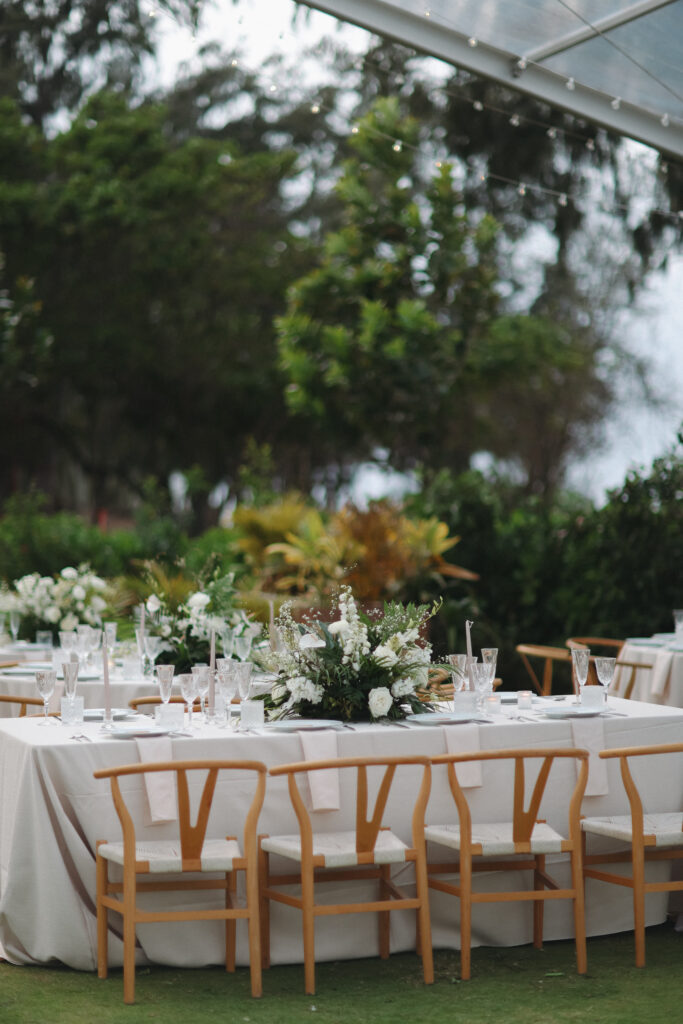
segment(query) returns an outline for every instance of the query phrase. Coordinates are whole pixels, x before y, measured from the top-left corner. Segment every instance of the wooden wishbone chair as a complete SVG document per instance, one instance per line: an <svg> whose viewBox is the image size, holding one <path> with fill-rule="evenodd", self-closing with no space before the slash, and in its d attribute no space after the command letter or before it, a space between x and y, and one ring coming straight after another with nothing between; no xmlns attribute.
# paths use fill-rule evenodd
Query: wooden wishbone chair
<svg viewBox="0 0 683 1024"><path fill-rule="evenodd" d="M106 979L108 967L108 933L107 910L122 914L124 1003L133 1003L135 991L135 929L137 923L224 919L226 932L226 971L235 970L236 919L242 918L248 921L252 996L262 995L259 925L257 823L264 798L267 768L262 762L245 760L187 760L124 765L95 771L95 779L110 779L112 796L123 834L123 841L98 840L96 861L97 881L98 976ZM175 773L178 808L179 840L137 841L135 824L119 782L121 777L139 775L154 772ZM255 779L254 794L243 826L243 847L234 835L223 839L207 839L206 834L218 775L222 771L253 773ZM141 892L216 889L224 892L224 906L213 909L179 910L147 910L138 905L137 894ZM206 775L195 824L191 825L188 775L197 772ZM244 871L246 878L246 906L242 909L234 904L237 871ZM197 880L183 878L184 873L222 873L223 877ZM123 882L110 881L108 868L110 863L122 868ZM138 881L138 876L164 874L164 881ZM167 881L168 874L179 875L175 881Z"/></svg>
<svg viewBox="0 0 683 1024"><path fill-rule="evenodd" d="M652 892L683 891L683 880L649 882L645 881L645 863L649 861L674 860L683 858L683 806L668 812L650 813L644 810L641 796L632 775L628 759L644 757L660 758L666 755L683 755L683 743L609 749L600 752L600 758L619 758L621 773L630 806L630 814L608 817L584 817L581 822L585 845L587 835L606 837L630 846L630 850L607 853L588 854L584 844L584 877L631 888L633 893L635 951L635 963L637 967L645 967L645 895ZM597 866L626 862L632 864L630 877ZM676 761L676 780L680 779L683 763L683 756Z"/></svg>
<svg viewBox="0 0 683 1024"><path fill-rule="evenodd" d="M315 918L321 915L378 912L379 954L385 960L390 954L390 910L417 910L417 949L422 958L424 981L430 985L434 980L425 856L424 819L431 783L430 759L422 756L345 758L288 764L270 768L271 776L286 776L290 798L299 824L299 835L260 836L261 929L264 967L270 964L269 931L269 904L271 900L302 910L305 975L305 992L310 995L315 993ZM302 773L328 768L356 772L356 822L354 830L337 832L315 832L299 788L298 779ZM407 844L381 824L396 769L405 766L423 771L418 775L419 789L413 807L411 845ZM315 902L315 882L378 879L377 900L329 905ZM409 897L391 881L391 864L414 862L417 892L415 897ZM368 817L368 770L384 770L374 806ZM295 874L272 874L270 864L271 854L299 863ZM281 891L280 886L301 885L301 896Z"/></svg>
<svg viewBox="0 0 683 1024"><path fill-rule="evenodd" d="M155 707L162 703L161 697L158 695L135 697L128 702L129 707L144 714L153 713ZM184 698L180 695L172 694L168 703L177 704L185 704ZM197 696L193 703L193 709L200 704L199 698Z"/></svg>
<svg viewBox="0 0 683 1024"><path fill-rule="evenodd" d="M468 981L471 971L471 917L473 904L516 901L534 901L533 942L536 948L542 948L544 901L555 899L571 899L573 903L577 968L579 974L585 974L587 966L582 870L580 809L588 774L588 752L582 749L540 748L491 750L467 754L449 754L432 757L432 765L447 765L449 783L457 812L458 823L432 824L425 827L426 841L457 851L458 861L427 864L429 888L457 896L460 900L461 978ZM512 820L500 823L473 823L469 805L457 778L456 767L460 763L479 760L485 763L514 760L514 779L512 785ZM567 808L568 836L564 837L537 816L551 769L555 758L572 758L580 765L576 782ZM529 870L533 872L533 889L496 892L474 892L472 884L474 872ZM546 853L570 853L572 884L563 888L547 873L545 862ZM525 762L533 759L542 759L529 804L525 810ZM445 881L437 876L445 874L458 874L458 882Z"/></svg>
<svg viewBox="0 0 683 1024"><path fill-rule="evenodd" d="M550 696L552 692L553 668L555 663L568 664L570 672L572 667L571 660L571 654L568 649L544 645L526 644L518 644L515 649L520 655L533 685L537 692L542 696ZM543 659L543 669L542 680L539 679L528 658L536 658Z"/></svg>
<svg viewBox="0 0 683 1024"><path fill-rule="evenodd" d="M18 717L22 717L27 716L27 707L36 707L43 708L43 703L42 699L34 697L26 697L18 695L0 695L0 703L11 705L19 705L19 713Z"/></svg>

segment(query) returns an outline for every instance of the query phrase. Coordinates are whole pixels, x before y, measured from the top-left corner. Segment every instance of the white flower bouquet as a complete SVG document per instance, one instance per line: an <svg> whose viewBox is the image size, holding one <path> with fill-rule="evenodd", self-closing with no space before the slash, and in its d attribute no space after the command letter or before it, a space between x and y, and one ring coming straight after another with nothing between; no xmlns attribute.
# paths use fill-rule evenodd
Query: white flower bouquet
<svg viewBox="0 0 683 1024"><path fill-rule="evenodd" d="M324 718L352 721L405 718L407 712L428 710L417 692L427 688L432 646L422 638L423 627L441 606L385 604L384 611L376 616L366 615L359 610L349 588L342 588L339 600L339 619L329 624L319 621L303 624L294 622L289 605L284 605L276 622L281 649L276 654L278 676L271 693L263 699L270 720L293 716Z"/></svg>
<svg viewBox="0 0 683 1024"><path fill-rule="evenodd" d="M22 624L22 633L29 636L34 629L44 629L68 631L75 629L80 623L96 627L101 626L103 613L107 608L107 582L93 572L86 563L77 568L69 566L62 569L56 577L42 576L37 573L29 574L15 581L11 592L16 608L26 622Z"/></svg>

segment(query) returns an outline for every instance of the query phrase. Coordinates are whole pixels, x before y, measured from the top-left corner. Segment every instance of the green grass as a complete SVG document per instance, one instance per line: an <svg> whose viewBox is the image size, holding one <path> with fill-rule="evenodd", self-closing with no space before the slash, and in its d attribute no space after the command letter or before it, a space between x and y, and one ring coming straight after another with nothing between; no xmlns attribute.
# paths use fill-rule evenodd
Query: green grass
<svg viewBox="0 0 683 1024"><path fill-rule="evenodd" d="M220 969L180 970L161 967L142 968L137 972L136 1005L124 1007L120 971L113 971L107 981L62 967L17 967L0 963L0 1023L5 1024L115 1024L159 1021L165 1024L292 1024L307 1020L320 1024L351 1022L382 1024L567 1024L581 1020L597 1024L672 1024L680 1019L683 990L683 934L677 934L670 923L647 930L648 967L640 971L633 966L633 938L630 933L591 939L588 946L589 974L582 979L575 974L572 942L549 943L542 952L526 947L473 949L473 978L468 983L459 981L459 953L439 950L435 955L436 983L429 988L422 984L420 963L414 955L393 955L387 963L374 959L320 964L316 976L318 993L312 997L303 995L303 969L299 965L274 967L264 974L264 997L258 1001L250 998L248 970L240 969L231 977Z"/></svg>

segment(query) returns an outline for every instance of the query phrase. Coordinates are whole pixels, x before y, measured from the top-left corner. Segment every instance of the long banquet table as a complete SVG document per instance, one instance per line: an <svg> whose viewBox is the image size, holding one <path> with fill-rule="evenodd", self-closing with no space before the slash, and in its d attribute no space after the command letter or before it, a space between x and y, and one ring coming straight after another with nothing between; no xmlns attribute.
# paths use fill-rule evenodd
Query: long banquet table
<svg viewBox="0 0 683 1024"><path fill-rule="evenodd" d="M144 696L158 694L158 689L152 677L134 679L115 676L110 681L111 702L113 708L127 708L130 700ZM0 695L21 697L39 697L35 681L35 668L27 668L24 672L19 665L16 670L0 672ZM104 704L104 686L102 678L81 678L77 685L77 695L84 697L84 708L102 708ZM19 715L19 707L0 702L0 719L15 717ZM50 703L50 709L58 711L63 685L60 680ZM31 708L29 713L40 713L40 709ZM179 692L178 688L174 687L173 693Z"/></svg>
<svg viewBox="0 0 683 1024"><path fill-rule="evenodd" d="M93 779L94 769L139 761L135 740L106 738L95 723L83 726L92 743L70 738L73 730L61 725L46 728L29 719L0 720L0 943L9 959L18 964L60 961L74 968L92 970L96 963L95 890L95 845L98 838L118 837L120 832L106 782ZM221 730L211 725L192 736L172 738L173 758L258 758L270 766L302 759L301 736L265 728L257 735ZM223 962L223 932L219 923L204 921L163 927L153 924L138 926L139 959L185 967ZM603 718L606 747L683 741L683 711L610 698L611 717ZM339 756L446 752L445 731L438 727L367 725L335 732ZM505 713L478 727L481 749L574 745L568 720L513 721ZM531 941L531 907L523 904L477 906L472 931L474 944L513 945ZM316 957L322 960L376 955L376 928L357 925L355 916L319 919L316 925ZM588 935L628 930L633 925L629 890L589 881L586 898ZM500 821L510 816L502 797L509 771L500 765L485 764L482 788L468 790L474 814L479 820ZM272 913L272 961L301 962L301 921L295 910L275 903ZM665 787L656 769L641 759L639 781L649 808L657 810L683 805L683 777L667 775ZM230 833L230 811L243 810L248 796L242 777L230 776L219 783L209 832L217 837ZM296 830L283 779L270 779L258 831L274 834ZM559 811L575 782L574 762L557 763L540 814L561 831L566 825ZM435 947L458 948L457 902L432 892L432 928ZM414 779L403 777L392 791L384 822L408 840ZM585 814L623 814L628 807L616 764L609 763L608 794L585 798ZM139 779L128 779L135 817L142 838L169 838L173 825L143 826L149 812ZM443 768L435 771L427 822L453 820L453 807ZM573 930L569 901L551 901L546 908L547 939L571 937ZM350 828L354 800L343 786L340 811L315 814L319 830ZM414 949L414 916L405 912L391 915L392 950ZM647 924L661 922L666 915L667 894L649 897ZM122 950L117 931L111 932L110 962L120 965ZM562 855L547 858L556 875L569 874ZM238 962L246 963L246 935L238 924ZM480 875L483 884L506 886L511 880L502 875ZM337 902L343 882L330 887L329 898ZM408 867L399 869L399 882L412 883ZM653 871L669 871L666 864L654 864ZM186 899L207 898L199 894L187 894Z"/></svg>
<svg viewBox="0 0 683 1024"><path fill-rule="evenodd" d="M676 640L673 634L662 634L649 637L627 639L620 653L620 659L632 663L639 664L644 667L636 669L632 695L632 699L683 708L683 642ZM617 668L611 690L613 694L620 696L624 694L631 677L631 668Z"/></svg>

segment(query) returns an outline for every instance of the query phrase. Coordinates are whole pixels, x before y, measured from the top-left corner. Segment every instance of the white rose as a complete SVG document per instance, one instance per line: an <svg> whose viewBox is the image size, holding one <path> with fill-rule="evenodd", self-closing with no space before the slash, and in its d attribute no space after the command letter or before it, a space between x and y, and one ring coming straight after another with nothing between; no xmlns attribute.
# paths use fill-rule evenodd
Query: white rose
<svg viewBox="0 0 683 1024"><path fill-rule="evenodd" d="M371 690L368 696L368 703L370 712L373 718L380 718L386 715L391 708L393 703L392 695L388 688L384 687L376 687Z"/></svg>
<svg viewBox="0 0 683 1024"><path fill-rule="evenodd" d="M59 620L60 616L60 611L58 607L53 605L45 609L44 616L45 620L55 625Z"/></svg>
<svg viewBox="0 0 683 1024"><path fill-rule="evenodd" d="M205 592L198 591L189 598L187 602L188 607L193 611L202 611L210 602L210 598Z"/></svg>
<svg viewBox="0 0 683 1024"><path fill-rule="evenodd" d="M90 604L92 609L95 613L99 613L105 610L106 606L106 601L98 595L94 595L91 600Z"/></svg>
<svg viewBox="0 0 683 1024"><path fill-rule="evenodd" d="M391 668L399 660L394 650L386 644L380 644L375 650L372 655L374 661L383 668Z"/></svg>
<svg viewBox="0 0 683 1024"><path fill-rule="evenodd" d="M148 598L146 602L146 607L150 614L154 614L161 609L161 602L156 594L151 594Z"/></svg>
<svg viewBox="0 0 683 1024"><path fill-rule="evenodd" d="M349 623L345 619L340 619L328 625L328 630L331 635L344 634L348 633L350 629Z"/></svg>
<svg viewBox="0 0 683 1024"><path fill-rule="evenodd" d="M392 684L391 691L394 698L399 698L414 692L415 685L413 680L409 677L404 677L397 680Z"/></svg>
<svg viewBox="0 0 683 1024"><path fill-rule="evenodd" d="M63 617L59 625L60 626L60 630L68 632L75 630L78 625L78 619L73 613L69 613Z"/></svg>
<svg viewBox="0 0 683 1024"><path fill-rule="evenodd" d="M66 567L62 569L60 574L63 579L78 579L78 574L76 569L72 567Z"/></svg>

